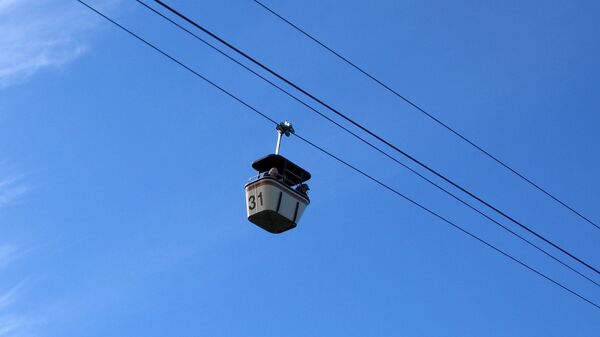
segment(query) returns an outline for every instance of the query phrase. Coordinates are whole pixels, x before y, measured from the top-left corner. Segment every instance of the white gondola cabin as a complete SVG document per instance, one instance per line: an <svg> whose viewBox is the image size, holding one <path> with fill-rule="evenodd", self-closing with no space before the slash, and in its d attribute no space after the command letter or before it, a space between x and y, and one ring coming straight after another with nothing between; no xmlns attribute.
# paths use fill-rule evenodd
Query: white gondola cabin
<svg viewBox="0 0 600 337"><path fill-rule="evenodd" d="M288 122L278 125L278 140L275 154L268 155L254 162L252 166L259 174L252 178L245 186L247 216L251 222L271 233L280 233L296 227L310 201L307 194L308 190L306 183L311 177L310 173L282 156L278 154L282 133L287 135L294 130Z"/></svg>

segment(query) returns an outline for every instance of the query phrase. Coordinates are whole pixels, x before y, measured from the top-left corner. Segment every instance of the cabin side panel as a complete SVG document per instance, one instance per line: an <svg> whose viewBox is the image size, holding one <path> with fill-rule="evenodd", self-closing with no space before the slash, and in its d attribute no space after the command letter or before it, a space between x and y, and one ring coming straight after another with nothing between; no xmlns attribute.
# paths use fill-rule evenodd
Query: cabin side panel
<svg viewBox="0 0 600 337"><path fill-rule="evenodd" d="M292 191L278 182L270 180L259 180L246 186L246 202L247 216L250 217L256 214L267 211L277 213L283 217L294 223L298 223L309 201L298 196Z"/></svg>

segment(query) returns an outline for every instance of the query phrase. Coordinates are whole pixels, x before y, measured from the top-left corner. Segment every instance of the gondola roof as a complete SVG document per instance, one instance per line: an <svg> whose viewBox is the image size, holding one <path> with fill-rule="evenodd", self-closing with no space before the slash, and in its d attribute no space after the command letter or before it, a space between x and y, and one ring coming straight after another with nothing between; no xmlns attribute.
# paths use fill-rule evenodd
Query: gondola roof
<svg viewBox="0 0 600 337"><path fill-rule="evenodd" d="M286 179L290 181L293 185L302 183L307 181L311 178L311 174L307 171L292 162L281 155L271 154L264 157L253 162L252 167L259 172L266 172L275 167L281 173L288 172L292 174L290 175L286 174Z"/></svg>

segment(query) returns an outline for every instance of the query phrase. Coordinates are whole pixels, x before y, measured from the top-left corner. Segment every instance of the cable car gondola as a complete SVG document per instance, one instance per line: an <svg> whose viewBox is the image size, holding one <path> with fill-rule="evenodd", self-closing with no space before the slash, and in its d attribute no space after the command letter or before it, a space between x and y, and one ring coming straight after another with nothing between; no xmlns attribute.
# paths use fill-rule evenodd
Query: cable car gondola
<svg viewBox="0 0 600 337"><path fill-rule="evenodd" d="M291 124L285 120L277 126L278 137L275 153L266 156L253 162L252 166L259 174L252 178L245 186L247 216L249 221L269 232L277 234L296 227L310 201L307 193L309 189L306 183L311 177L310 173L279 154L281 140L283 135L289 136L294 130Z"/></svg>

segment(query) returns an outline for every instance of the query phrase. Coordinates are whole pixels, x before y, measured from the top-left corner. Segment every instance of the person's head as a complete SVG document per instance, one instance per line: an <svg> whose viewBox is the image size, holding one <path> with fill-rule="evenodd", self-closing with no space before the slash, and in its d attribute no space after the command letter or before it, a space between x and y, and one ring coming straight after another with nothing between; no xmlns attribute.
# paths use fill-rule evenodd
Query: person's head
<svg viewBox="0 0 600 337"><path fill-rule="evenodd" d="M306 194L310 189L307 184L302 183L302 184L299 185L299 191Z"/></svg>

